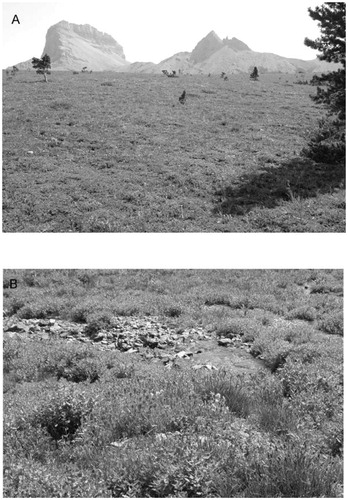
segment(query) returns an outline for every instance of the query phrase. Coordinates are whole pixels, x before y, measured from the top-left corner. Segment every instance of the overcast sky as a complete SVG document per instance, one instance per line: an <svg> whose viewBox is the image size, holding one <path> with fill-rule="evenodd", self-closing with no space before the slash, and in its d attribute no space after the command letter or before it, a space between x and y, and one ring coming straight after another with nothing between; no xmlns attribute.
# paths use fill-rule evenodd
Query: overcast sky
<svg viewBox="0 0 348 500"><path fill-rule="evenodd" d="M316 22L311 19L307 9L323 3L303 0L278 1L256 0L246 1L220 0L122 0L82 2L72 0L68 2L7 2L3 4L3 37L2 68L36 57L41 57L48 28L62 20L78 24L89 24L101 31L110 34L123 48L127 60L131 62L140 61L151 61L157 63L175 53L183 51L192 51L196 44L213 29L220 38L238 38L248 45L252 50L260 52L270 52L283 56L310 60L316 58L316 51L305 46L303 42L306 36L313 39L318 37L320 33ZM20 23L11 24L14 15L18 16Z"/></svg>

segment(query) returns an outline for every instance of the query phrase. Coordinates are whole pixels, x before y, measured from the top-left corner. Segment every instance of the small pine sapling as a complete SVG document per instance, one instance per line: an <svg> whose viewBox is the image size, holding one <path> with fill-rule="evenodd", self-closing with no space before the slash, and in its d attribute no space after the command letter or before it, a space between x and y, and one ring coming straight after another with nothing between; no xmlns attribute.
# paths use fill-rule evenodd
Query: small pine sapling
<svg viewBox="0 0 348 500"><path fill-rule="evenodd" d="M259 75L257 67L255 66L251 74L250 75L250 79L255 80L253 81L257 81L259 77Z"/></svg>

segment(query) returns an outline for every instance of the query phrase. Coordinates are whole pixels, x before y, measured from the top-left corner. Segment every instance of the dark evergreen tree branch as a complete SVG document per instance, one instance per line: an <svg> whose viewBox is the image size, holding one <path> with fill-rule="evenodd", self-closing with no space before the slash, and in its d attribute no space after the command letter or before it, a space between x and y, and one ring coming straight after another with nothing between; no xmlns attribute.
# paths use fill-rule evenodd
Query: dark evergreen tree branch
<svg viewBox="0 0 348 500"><path fill-rule="evenodd" d="M329 72L320 76L315 75L311 81L312 85L318 85L316 95L310 97L316 102L324 104L328 110L328 115L319 124L319 128L309 142L308 147L304 150L304 154L318 162L336 164L345 162L345 153L346 147L345 143L346 91L346 6L344 2L328 2L314 9L308 8L310 17L319 23L321 36L315 40L305 39L304 44L320 52L318 59L332 63L337 63L341 66L337 70Z"/></svg>
<svg viewBox="0 0 348 500"><path fill-rule="evenodd" d="M335 114L337 113L339 119L345 120L345 84L346 52L346 6L344 2L328 2L314 9L308 8L310 16L314 20L318 21L320 26L321 36L314 41L306 38L304 44L321 52L318 59L341 64L343 68L322 75L312 82L320 85L324 85L324 88L317 88L317 95L312 98L317 102L321 102L327 105L330 111Z"/></svg>

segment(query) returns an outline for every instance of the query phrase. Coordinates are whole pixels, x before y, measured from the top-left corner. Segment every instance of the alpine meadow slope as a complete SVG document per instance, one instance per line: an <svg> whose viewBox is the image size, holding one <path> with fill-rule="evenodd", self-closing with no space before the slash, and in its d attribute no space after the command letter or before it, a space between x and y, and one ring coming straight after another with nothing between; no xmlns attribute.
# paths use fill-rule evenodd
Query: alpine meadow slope
<svg viewBox="0 0 348 500"><path fill-rule="evenodd" d="M257 232L345 232L344 165L329 165L306 159L300 154L325 110L309 98L316 91L312 86L298 84L312 75L263 74L255 83L246 75L230 75L227 82L217 76L197 75L172 78L162 75L104 72L75 75L71 72L53 72L47 84L33 72L20 71L13 79L3 79L3 228L5 232ZM183 106L179 101L184 89L187 96Z"/></svg>
<svg viewBox="0 0 348 500"><path fill-rule="evenodd" d="M3 76L3 232L345 232L345 164L341 159L334 164L327 156L307 157L306 146L322 139L318 132L325 110L324 103L313 103L312 96L316 88L310 84L317 69L341 67L323 60L303 61L253 51L241 39L222 39L212 30L192 51L179 53L158 64L126 61L122 46L110 36L88 25L76 25L63 21L48 29L45 50L51 52L51 76L45 84L25 62ZM258 77L251 81L250 74L255 67Z"/></svg>

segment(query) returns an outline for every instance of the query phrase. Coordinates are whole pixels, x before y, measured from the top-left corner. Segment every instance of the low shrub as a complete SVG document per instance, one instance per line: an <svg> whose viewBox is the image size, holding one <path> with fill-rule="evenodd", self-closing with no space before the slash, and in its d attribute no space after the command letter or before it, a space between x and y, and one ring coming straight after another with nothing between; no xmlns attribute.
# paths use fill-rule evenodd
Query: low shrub
<svg viewBox="0 0 348 500"><path fill-rule="evenodd" d="M307 321L312 322L316 320L317 318L317 313L315 308L313 307L306 306L302 306L292 310L287 314L286 318L291 320L294 319L298 319Z"/></svg>
<svg viewBox="0 0 348 500"><path fill-rule="evenodd" d="M328 448L330 451L331 456L335 457L337 456L341 458L343 457L343 445L344 439L343 424L340 428L336 428L332 434L327 438L327 444Z"/></svg>
<svg viewBox="0 0 348 500"><path fill-rule="evenodd" d="M9 317L15 315L25 306L26 302L24 299L17 297L15 297L11 299L7 309Z"/></svg>
<svg viewBox="0 0 348 500"><path fill-rule="evenodd" d="M194 434L186 433L169 435L161 442L155 440L145 446L131 445L121 453L119 462L111 469L107 464L108 472L107 484L113 497L154 497L158 498L169 497L193 498L210 496L212 479L217 468L217 446L214 450L213 441L208 436L204 438Z"/></svg>
<svg viewBox="0 0 348 500"><path fill-rule="evenodd" d="M272 320L270 316L266 315L263 315L261 319L261 324L264 326L270 326L272 324Z"/></svg>
<svg viewBox="0 0 348 500"><path fill-rule="evenodd" d="M87 288L92 288L97 286L98 277L98 273L94 271L89 271L85 270L87 271L81 271L77 272L77 278L81 283L81 284Z"/></svg>
<svg viewBox="0 0 348 500"><path fill-rule="evenodd" d="M205 300L204 304L207 306L219 305L230 306L230 299L228 296L224 295L213 294L213 295L208 296Z"/></svg>
<svg viewBox="0 0 348 500"><path fill-rule="evenodd" d="M50 394L49 398L39 402L37 406L29 417L29 422L33 425L43 427L56 443L63 439L71 440L75 437L77 430L81 427L83 420L91 411L93 407L93 401L87 397L84 391L76 391L73 387L64 384L58 386L57 392Z"/></svg>
<svg viewBox="0 0 348 500"><path fill-rule="evenodd" d="M119 379L129 379L133 377L135 372L135 368L133 363L129 363L117 362L117 365L115 366L111 363L106 364L107 371L104 371L103 374L102 382L105 383Z"/></svg>
<svg viewBox="0 0 348 500"><path fill-rule="evenodd" d="M3 377L3 394L6 394L7 392L15 390L16 384L17 383L16 378L13 374L4 372Z"/></svg>
<svg viewBox="0 0 348 500"><path fill-rule="evenodd" d="M24 284L30 287L36 287L40 286L40 282L37 277L35 271L31 271L28 270L24 271L22 279L23 279Z"/></svg>
<svg viewBox="0 0 348 500"><path fill-rule="evenodd" d="M35 382L43 380L53 377L59 380L62 378L72 382L80 382L84 381L95 382L107 368L106 354L104 357L105 365L100 358L97 352L88 346L52 339L43 341L36 341L32 340L27 342L10 339L4 342L4 371L11 374L11 378L17 382Z"/></svg>
<svg viewBox="0 0 348 500"><path fill-rule="evenodd" d="M195 389L198 394L203 398L203 401L218 401L222 400L224 404L229 410L232 413L239 417L245 418L249 415L251 407L251 401L244 389L244 383L243 378L239 378L233 377L224 370L220 370L194 381Z"/></svg>
<svg viewBox="0 0 348 500"><path fill-rule="evenodd" d="M139 307L135 305L120 304L116 304L114 308L114 311L115 315L122 316L135 316L139 314Z"/></svg>
<svg viewBox="0 0 348 500"><path fill-rule="evenodd" d="M303 324L282 323L273 325L260 331L251 348L251 354L255 356L259 356L263 359L266 366L273 372L284 365L287 357L297 346L302 344L306 345L311 339L313 334L313 330L311 326Z"/></svg>
<svg viewBox="0 0 348 500"><path fill-rule="evenodd" d="M59 380L63 378L70 382L80 383L87 380L92 383L99 379L99 364L97 361L89 359L85 359L81 360L78 360L73 363L70 363L68 366L60 365L57 368L57 379Z"/></svg>
<svg viewBox="0 0 348 500"><path fill-rule="evenodd" d="M292 350L289 356L289 359L295 359L299 360L303 364L310 364L317 361L323 355L317 345L305 344L299 344Z"/></svg>
<svg viewBox="0 0 348 500"><path fill-rule="evenodd" d="M333 314L328 314L319 324L319 329L329 334L338 335L343 336L344 323L343 318L343 313L331 313Z"/></svg>
<svg viewBox="0 0 348 500"><path fill-rule="evenodd" d="M109 327L112 321L112 315L106 311L102 311L104 312L89 314L87 317L87 324L85 328L85 332L88 336L92 337L96 334L101 330Z"/></svg>
<svg viewBox="0 0 348 500"><path fill-rule="evenodd" d="M16 367L16 361L20 355L21 347L21 342L17 340L10 338L3 342L3 372L4 374L8 373Z"/></svg>
<svg viewBox="0 0 348 500"><path fill-rule="evenodd" d="M230 300L230 307L234 309L238 309L243 310L245 315L246 315L248 310L253 310L258 305L257 300L255 297L251 296L245 296L243 297L232 297Z"/></svg>
<svg viewBox="0 0 348 500"><path fill-rule="evenodd" d="M85 498L106 497L110 496L108 490L101 483L100 474L91 470L84 470L71 463L64 465L58 465L53 462L45 463L40 463L31 457L23 458L15 463L4 464L3 493L6 498Z"/></svg>
<svg viewBox="0 0 348 500"><path fill-rule="evenodd" d="M87 319L89 314L90 314L90 306L83 304L84 305L79 305L73 308L69 316L69 319L74 322L79 323L87 323Z"/></svg>
<svg viewBox="0 0 348 500"><path fill-rule="evenodd" d="M230 319L225 322L217 328L216 333L218 337L232 338L236 336L240 336L244 338L245 341L253 341L256 333L260 327L259 323L255 320L243 317L244 318L238 318Z"/></svg>
<svg viewBox="0 0 348 500"><path fill-rule="evenodd" d="M272 373L284 365L287 356L291 349L291 345L289 341L284 340L273 327L264 331L263 330L255 340L250 351L253 356L260 357L264 362L266 366L270 369Z"/></svg>
<svg viewBox="0 0 348 500"><path fill-rule="evenodd" d="M249 468L245 471L246 477L246 487L243 493L246 497L290 497L294 498L307 497L337 497L337 482L344 482L339 461L332 459L323 459L318 453L314 454L301 443L291 441L269 451L262 461L258 460L250 463Z"/></svg>
<svg viewBox="0 0 348 500"><path fill-rule="evenodd" d="M313 334L313 330L311 326L304 324L298 324L296 325L290 325L286 330L282 331L282 336L284 340L293 344L297 346L297 345L306 344L312 340Z"/></svg>
<svg viewBox="0 0 348 500"><path fill-rule="evenodd" d="M183 312L181 308L177 306L169 306L171 307L167 307L164 311L164 314L169 317L176 318L174 317L179 317Z"/></svg>
<svg viewBox="0 0 348 500"><path fill-rule="evenodd" d="M43 299L35 303L30 303L23 306L18 312L18 317L26 319L42 319L56 317L60 317L60 308L59 304L55 301L51 301Z"/></svg>

